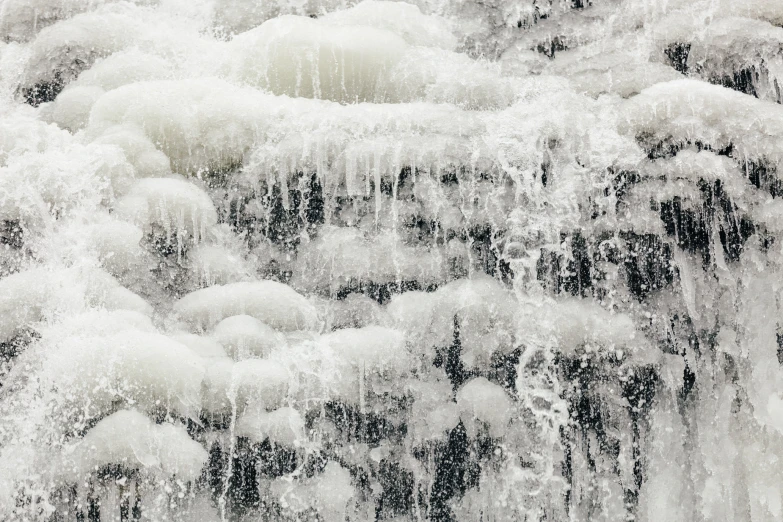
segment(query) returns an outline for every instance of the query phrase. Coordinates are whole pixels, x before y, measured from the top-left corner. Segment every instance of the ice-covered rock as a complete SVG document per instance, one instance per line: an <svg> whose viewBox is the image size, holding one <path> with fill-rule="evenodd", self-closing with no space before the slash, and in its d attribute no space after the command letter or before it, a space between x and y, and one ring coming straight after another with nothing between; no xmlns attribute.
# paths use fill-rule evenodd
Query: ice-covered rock
<svg viewBox="0 0 783 522"><path fill-rule="evenodd" d="M474 436L481 428L479 424L483 423L487 425L489 435L493 437L500 437L504 435L513 412L513 408L511 400L502 388L482 377L467 382L457 393L456 400L460 414L460 418L470 436Z"/></svg>
<svg viewBox="0 0 783 522"><path fill-rule="evenodd" d="M192 292L175 303L174 312L182 319L188 322L196 329L203 330L210 328L225 318L238 315L249 315L277 330L285 331L306 330L318 330L319 322L316 309L302 296L286 285L273 281L260 281L233 283L225 285L217 285Z"/></svg>
<svg viewBox="0 0 783 522"><path fill-rule="evenodd" d="M121 410L103 419L94 427L64 456L63 473L72 478L74 482L81 480L87 475L105 466L118 465L129 471L138 470L184 481L192 481L197 479L208 456L205 450L188 436L184 427L166 423L161 425L156 424L142 414L134 410Z"/></svg>
<svg viewBox="0 0 783 522"><path fill-rule="evenodd" d="M305 425L304 420L297 410L289 407L283 407L270 412L246 412L237 422L236 431L238 436L244 436L255 442L262 442L267 439L272 443L293 447L301 446L305 439Z"/></svg>
<svg viewBox="0 0 783 522"><path fill-rule="evenodd" d="M212 337L220 343L231 357L237 360L253 357L264 357L269 355L273 350L286 344L285 337L266 324L249 315L237 315L225 318L218 323L212 333Z"/></svg>
<svg viewBox="0 0 783 522"><path fill-rule="evenodd" d="M244 411L249 405L262 407L269 411L280 407L289 390L290 375L287 369L277 362L259 359L248 359L234 363L230 358L215 358L208 361L202 403L205 411L212 413L230 413L234 411Z"/></svg>
<svg viewBox="0 0 783 522"><path fill-rule="evenodd" d="M173 178L149 178L138 180L117 203L116 211L119 216L137 225L147 234L153 233L162 234L165 239L177 244L180 248L188 242L199 243L207 234L207 230L217 223L217 213L211 200L205 192L194 184L185 180L172 177Z"/></svg>

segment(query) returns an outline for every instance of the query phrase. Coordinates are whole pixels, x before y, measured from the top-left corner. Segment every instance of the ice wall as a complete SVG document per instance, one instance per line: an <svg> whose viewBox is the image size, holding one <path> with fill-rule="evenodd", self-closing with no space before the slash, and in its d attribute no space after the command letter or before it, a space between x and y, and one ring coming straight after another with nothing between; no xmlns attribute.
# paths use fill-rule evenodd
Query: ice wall
<svg viewBox="0 0 783 522"><path fill-rule="evenodd" d="M783 214L783 3L771 0L515 0L511 1L183 0L132 1L7 0L0 5L0 521L353 521L438 522L578 520L771 521L783 518L783 331L780 324Z"/></svg>

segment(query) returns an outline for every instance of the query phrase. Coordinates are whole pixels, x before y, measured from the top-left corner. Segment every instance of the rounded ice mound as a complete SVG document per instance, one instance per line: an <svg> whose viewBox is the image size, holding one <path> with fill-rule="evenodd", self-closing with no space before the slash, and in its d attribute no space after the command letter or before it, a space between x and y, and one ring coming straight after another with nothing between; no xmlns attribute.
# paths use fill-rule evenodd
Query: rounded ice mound
<svg viewBox="0 0 783 522"><path fill-rule="evenodd" d="M319 330L320 324L316 309L305 298L287 285L273 281L241 282L214 286L198 290L186 295L174 304L174 313L200 331L208 330L225 318L238 315L249 315L277 330L289 332L299 330Z"/></svg>
<svg viewBox="0 0 783 522"><path fill-rule="evenodd" d="M172 63L160 56L142 51L136 48L130 48L116 52L97 62L89 69L82 72L76 80L69 86L88 86L97 87L105 91L110 91L125 85L143 81L171 79L176 70ZM67 88L62 92L67 92Z"/></svg>
<svg viewBox="0 0 783 522"><path fill-rule="evenodd" d="M663 142L683 143L687 142L709 144L713 150L720 150L731 145L734 149L734 157L749 159L763 159L774 166L783 165L783 156L778 145L783 133L783 106L773 103L760 103L755 98L727 88L692 79L681 79L652 85L625 103L620 121L621 130L643 139L645 147L653 147Z"/></svg>
<svg viewBox="0 0 783 522"><path fill-rule="evenodd" d="M117 276L133 270L138 267L144 253L140 245L143 236L142 229L128 222L107 217L107 218L81 228L81 233L85 236L90 247L95 251L102 266L112 275Z"/></svg>
<svg viewBox="0 0 783 522"><path fill-rule="evenodd" d="M138 82L123 86L108 92L94 104L87 133L98 138L113 126L123 125L137 128L161 151L170 158L172 170L182 173L201 173L224 170L240 163L246 150L252 145L268 123L269 116L277 110L262 104L270 98L254 89L243 88L215 78Z"/></svg>
<svg viewBox="0 0 783 522"><path fill-rule="evenodd" d="M193 334L178 334L171 337L176 341L182 343L202 358L221 357L225 358L227 355L223 347L217 342L209 338Z"/></svg>
<svg viewBox="0 0 783 522"><path fill-rule="evenodd" d="M273 494L282 501L286 512L292 512L294 519L300 518L295 515L310 510L317 511L320 519L326 522L341 522L345 520L349 502L356 494L349 471L336 462L330 461L326 465L322 473L315 477L305 480L300 483L292 482L285 477L278 478L272 482L270 489Z"/></svg>
<svg viewBox="0 0 783 522"><path fill-rule="evenodd" d="M237 36L231 43L230 60L227 65L231 77L279 95L329 100L343 103L374 102L382 77L406 52L408 45L402 38L389 31L363 26L335 26L319 20L295 16L282 16L266 22L257 28Z"/></svg>
<svg viewBox="0 0 783 522"><path fill-rule="evenodd" d="M162 334L135 330L127 330L120 333L103 337L83 338L76 336L61 341L58 351L49 357L47 364L54 372L58 364L62 374L54 380L56 385L64 386L73 391L75 400L83 401L85 405L78 405L91 415L98 415L110 408L115 401L122 400L150 412L163 408L172 410L191 418L196 418L201 405L201 384L205 374L205 369L200 358L184 345Z"/></svg>
<svg viewBox="0 0 783 522"><path fill-rule="evenodd" d="M47 111L49 120L70 131L75 132L85 127L89 120L91 109L98 99L106 92L131 83L149 80L168 79L173 76L172 65L162 58L133 49L116 52L99 61L91 68L82 72L75 81L70 82L57 96Z"/></svg>
<svg viewBox="0 0 783 522"><path fill-rule="evenodd" d="M171 174L170 160L164 153L157 149L141 129L133 126L117 125L104 130L92 143L114 145L123 151L127 160L134 168L137 177L164 177Z"/></svg>
<svg viewBox="0 0 783 522"><path fill-rule="evenodd" d="M377 326L368 326L363 328L349 328L338 330L322 336L321 340L330 346L340 358L349 364L364 368L368 371L381 370L404 371L409 363L408 354L404 346L405 340L403 333L394 329Z"/></svg>
<svg viewBox="0 0 783 522"><path fill-rule="evenodd" d="M189 437L184 427L170 424L155 424L144 415L134 410L121 410L105 418L89 431L85 436L72 450L71 454L64 456L62 468L63 474L74 481L82 480L88 475L108 465L118 465L130 471L135 470L161 475L165 478L175 478L186 482L196 480L208 458L207 452L196 442Z"/></svg>
<svg viewBox="0 0 783 522"><path fill-rule="evenodd" d="M249 315L237 315L222 320L215 328L212 334L213 338L223 345L229 355L235 359L242 359L250 357L266 357L276 348L286 344L285 337L266 324Z"/></svg>
<svg viewBox="0 0 783 522"><path fill-rule="evenodd" d="M425 101L433 103L450 103L467 110L489 110L506 108L517 99L519 89L516 79L501 76L498 68L487 62L476 61L465 55L437 48L423 47L409 50L405 55L389 72L385 81L386 99L396 102Z"/></svg>
<svg viewBox="0 0 783 522"><path fill-rule="evenodd" d="M77 206L90 204L95 207L112 201L116 194L123 193L133 181L134 173L121 151L116 147L105 145L83 145L72 143L67 146L39 154L28 154L12 157L6 166L0 168L0 219L20 221L28 226L32 226L67 215Z"/></svg>
<svg viewBox="0 0 783 522"><path fill-rule="evenodd" d="M292 447L300 446L305 440L305 421L296 409L289 407L283 407L270 412L262 411L247 412L237 421L236 430L237 436L244 436L255 442L262 442L268 438L271 443Z"/></svg>
<svg viewBox="0 0 783 522"><path fill-rule="evenodd" d="M0 40L25 42L31 40L39 31L60 21L68 19L96 7L115 0L5 0L0 11ZM155 0L129 0L133 3L140 4L148 4L155 3Z"/></svg>
<svg viewBox="0 0 783 522"><path fill-rule="evenodd" d="M430 440L444 439L447 435L460 421L459 409L452 398L453 391L450 383L446 381L421 381L411 380L407 385L408 392L413 399L411 407L411 421L408 428L409 436L418 443Z"/></svg>
<svg viewBox="0 0 783 522"><path fill-rule="evenodd" d="M0 279L0 342L6 342L57 310L82 309L86 306L104 307L108 310L128 310L150 316L151 308L142 298L121 286L111 275L99 269L70 269L48 270L44 268L35 268L16 273Z"/></svg>
<svg viewBox="0 0 783 522"><path fill-rule="evenodd" d="M412 360L405 346L405 338L402 332L393 329L377 326L368 326L363 328L346 328L322 336L320 341L328 346L337 359L336 370L339 377L333 384L335 397L351 404L363 406L368 399L388 393L402 393L402 388L395 385L401 383L402 378L408 374L412 366Z"/></svg>
<svg viewBox="0 0 783 522"><path fill-rule="evenodd" d="M73 139L70 134L54 125L46 123L35 117L33 110L28 107L20 107L13 111L7 111L3 106L4 114L0 122L0 166L6 165L8 161L29 153L42 153L65 146L71 143Z"/></svg>
<svg viewBox="0 0 783 522"><path fill-rule="evenodd" d="M502 387L489 381L483 377L477 377L466 384L457 392L456 399L460 414L460 418L465 426L467 432L470 437L475 437L479 429L477 421L484 423L489 427L489 436L497 438L502 437L505 433L512 414L512 403L510 398Z"/></svg>
<svg viewBox="0 0 783 522"><path fill-rule="evenodd" d="M444 285L433 293L407 292L394 297L388 307L393 324L409 333L413 346L417 346L420 353L433 355L433 347L449 345L453 341L455 319L460 326L461 356L462 362L472 367L481 367L489 363L492 355L496 352L506 353L513 349L514 332L515 328L514 313L517 304L513 294L498 281L488 276L480 275L467 279L460 279Z"/></svg>
<svg viewBox="0 0 783 522"><path fill-rule="evenodd" d="M243 256L242 245L233 244L229 241L220 244L220 233L223 226L219 225L212 230L213 239L217 240L217 244L205 242L198 245L188 253L191 276L190 279L195 288L210 286L217 284L226 284L253 279L254 268L251 263Z"/></svg>
<svg viewBox="0 0 783 522"><path fill-rule="evenodd" d="M125 196L118 201L116 207L117 214L141 227L147 234L161 231L170 239L175 238L179 242L191 241L196 243L205 238L208 229L217 223L217 214L209 195L197 186L183 179L173 178L146 178L136 182Z"/></svg>
<svg viewBox="0 0 783 522"><path fill-rule="evenodd" d="M540 307L532 307L527 310L519 310L524 315L530 313L524 330L532 331L536 335L551 335L558 340L558 350L565 355L573 356L578 349L586 347L589 352L594 348L601 351L615 353L616 350L626 350L635 343L643 343L644 336L637 333L633 321L627 314L613 313L591 300L568 298Z"/></svg>
<svg viewBox="0 0 783 522"><path fill-rule="evenodd" d="M454 50L457 45L457 39L452 33L446 20L438 16L423 14L418 6L404 2L372 0L366 0L350 8L331 12L320 18L326 23L345 26L366 26L389 31L401 37L409 44L414 46L433 47L449 50Z"/></svg>
<svg viewBox="0 0 783 522"><path fill-rule="evenodd" d="M104 90L99 87L93 86L75 86L65 90L59 94L49 110L48 115L48 120L71 132L75 132L85 127L89 119L89 115L92 107L97 100L104 94Z"/></svg>
<svg viewBox="0 0 783 522"><path fill-rule="evenodd" d="M309 16L320 15L324 12L340 8L356 0L308 0L304 2L292 2L288 0L266 0L262 2L251 0L215 0L212 4L213 22L214 29L218 34L235 35L244 32L260 25L270 19L287 14Z"/></svg>
<svg viewBox="0 0 783 522"><path fill-rule="evenodd" d="M288 393L290 377L288 370L277 362L259 359L248 359L234 363L228 357L209 360L205 379L202 400L203 409L212 414L229 414L234 407L241 413L248 407L261 407L268 411L280 408Z"/></svg>
<svg viewBox="0 0 783 522"><path fill-rule="evenodd" d="M297 286L311 290L334 290L341 285L357 281L370 281L381 283L397 281L402 273L409 278L426 283L439 282L443 279L443 271L444 265L437 249L408 245L391 234L368 238L358 227L338 227L324 224L316 239L300 246L297 262L297 272L299 276L295 281Z"/></svg>
<svg viewBox="0 0 783 522"><path fill-rule="evenodd" d="M84 70L88 68L98 59L109 55L124 48L137 37L141 30L140 22L129 15L128 9L108 9L100 12L83 13L44 29L39 33L32 45L32 53L26 69L23 84L23 91L28 101L35 105L44 102L53 100L62 87L72 81Z"/></svg>

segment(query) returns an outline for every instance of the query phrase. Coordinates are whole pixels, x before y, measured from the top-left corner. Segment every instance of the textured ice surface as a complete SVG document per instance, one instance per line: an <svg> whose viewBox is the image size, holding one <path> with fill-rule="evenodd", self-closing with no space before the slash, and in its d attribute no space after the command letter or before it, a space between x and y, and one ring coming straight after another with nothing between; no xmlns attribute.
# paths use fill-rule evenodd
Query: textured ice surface
<svg viewBox="0 0 783 522"><path fill-rule="evenodd" d="M0 3L0 521L279 522L767 521L783 518L783 284L783 107L783 2L776 0L268 0L6 0Z"/></svg>

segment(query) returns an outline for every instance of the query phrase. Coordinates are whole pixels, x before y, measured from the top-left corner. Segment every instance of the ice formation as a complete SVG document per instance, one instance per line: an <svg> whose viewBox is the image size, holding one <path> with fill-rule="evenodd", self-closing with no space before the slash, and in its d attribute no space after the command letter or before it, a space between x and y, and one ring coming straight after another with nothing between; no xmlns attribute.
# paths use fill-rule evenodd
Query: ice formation
<svg viewBox="0 0 783 522"><path fill-rule="evenodd" d="M0 521L346 522L677 521L771 521L783 519L783 324L780 319L783 269L783 3L779 0L7 0L0 2Z"/></svg>

